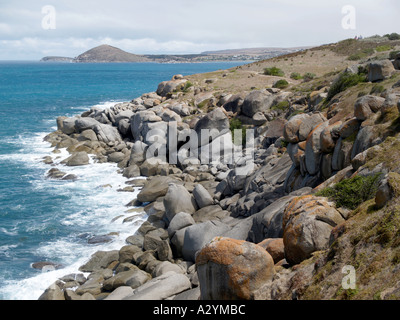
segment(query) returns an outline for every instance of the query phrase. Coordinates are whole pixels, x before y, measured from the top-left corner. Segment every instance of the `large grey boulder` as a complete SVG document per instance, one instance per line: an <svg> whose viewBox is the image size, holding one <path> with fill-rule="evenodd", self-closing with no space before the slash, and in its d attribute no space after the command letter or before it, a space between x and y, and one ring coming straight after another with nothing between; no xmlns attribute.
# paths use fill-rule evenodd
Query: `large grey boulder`
<svg viewBox="0 0 400 320"><path fill-rule="evenodd" d="M349 142L346 142L346 140L342 138L339 138L334 149L334 151L332 157L332 169L335 171L339 171L345 168L350 165L352 158L351 158L353 147L353 143Z"/></svg>
<svg viewBox="0 0 400 320"><path fill-rule="evenodd" d="M230 230L229 226L219 221L208 221L203 223L197 224L189 227L185 229L184 241L182 250L183 256L186 261L191 261L195 262L195 257L197 252L205 245L215 237L222 235Z"/></svg>
<svg viewBox="0 0 400 320"><path fill-rule="evenodd" d="M283 217L283 237L285 252L285 258L291 264L297 264L311 257L312 252L323 250L328 247L331 233L333 228L344 221L343 217L336 209L334 204L329 202L324 198L309 196L304 196L295 199L288 205Z"/></svg>
<svg viewBox="0 0 400 320"><path fill-rule="evenodd" d="M138 195L137 199L141 202L146 203L155 201L159 197L165 196L167 192L169 187L169 183L173 182L175 183L179 183L179 181L171 177L165 176L156 176L146 182L146 183Z"/></svg>
<svg viewBox="0 0 400 320"><path fill-rule="evenodd" d="M130 120L128 119L123 119L118 122L118 127L117 125L118 130L122 136L127 136L131 133Z"/></svg>
<svg viewBox="0 0 400 320"><path fill-rule="evenodd" d="M253 300L255 297L255 292L275 276L274 262L270 254L263 248L253 243L226 238L220 238L218 237L204 247L199 253L196 259L196 264L198 272L202 300Z"/></svg>
<svg viewBox="0 0 400 320"><path fill-rule="evenodd" d="M69 157L63 161L63 163L65 162L67 166L81 166L89 164L89 157L87 153L82 151L83 152L78 152L73 154Z"/></svg>
<svg viewBox="0 0 400 320"><path fill-rule="evenodd" d="M205 222L211 220L220 220L220 221L229 216L230 214L229 212L224 210L218 205L209 205L211 206L204 207L198 210L193 214L193 218L196 222L197 223Z"/></svg>
<svg viewBox="0 0 400 320"><path fill-rule="evenodd" d="M180 79L178 80L174 80L161 82L158 86L157 90L157 94L162 97L164 97L178 88L184 85L188 80L184 79Z"/></svg>
<svg viewBox="0 0 400 320"><path fill-rule="evenodd" d="M118 126L119 126L120 121L124 120L128 120L129 123L130 121L130 120L134 114L134 112L130 110L126 110L119 112L115 117L115 125Z"/></svg>
<svg viewBox="0 0 400 320"><path fill-rule="evenodd" d="M320 124L327 121L327 119L320 113L314 113L308 117L303 121L301 123L299 127L299 141L303 141L307 140L308 137L311 132Z"/></svg>
<svg viewBox="0 0 400 320"><path fill-rule="evenodd" d="M156 143L161 146L167 145L168 129L168 123L163 121L159 121L161 122L148 122L143 124L143 128L141 132L142 138L145 143L149 145L155 144Z"/></svg>
<svg viewBox="0 0 400 320"><path fill-rule="evenodd" d="M145 177L149 177L154 176L161 173L161 168L163 168L167 169L170 165L162 160L163 159L153 157L145 160L140 166L140 174Z"/></svg>
<svg viewBox="0 0 400 320"><path fill-rule="evenodd" d="M305 154L306 158L305 159L307 171L308 171L310 175L316 175L319 171L322 152L321 149L321 134L326 127L328 127L329 123L328 121L320 124L310 133L306 143L306 147Z"/></svg>
<svg viewBox="0 0 400 320"><path fill-rule="evenodd" d="M159 115L162 119L163 121L168 122L182 122L182 118L175 112L169 109L164 109Z"/></svg>
<svg viewBox="0 0 400 320"><path fill-rule="evenodd" d="M253 174L257 168L253 162L250 161L243 166L238 166L233 169L229 172L227 177L226 180L227 186L223 193L224 195L228 195L236 193L243 189L245 185L247 178Z"/></svg>
<svg viewBox="0 0 400 320"><path fill-rule="evenodd" d="M353 148L351 154L351 159L353 159L359 154L368 149L372 146L374 138L375 138L375 131L373 126L368 126L364 127L359 131L355 141L353 145Z"/></svg>
<svg viewBox="0 0 400 320"><path fill-rule="evenodd" d="M275 201L270 205L252 217L252 223L251 230L249 230L248 238L255 243L259 243L268 238L281 238L283 235L282 220L283 222L283 215L287 206L289 202L293 200L294 196L287 196L279 199Z"/></svg>
<svg viewBox="0 0 400 320"><path fill-rule="evenodd" d="M145 284L134 291L133 295L124 298L124 300L164 300L168 298L178 294L191 288L191 284L189 279L185 275L172 272L168 272L160 276L149 281Z"/></svg>
<svg viewBox="0 0 400 320"><path fill-rule="evenodd" d="M107 156L108 162L117 163L123 161L126 156L125 155L123 152L114 152L110 154L109 153L108 158Z"/></svg>
<svg viewBox="0 0 400 320"><path fill-rule="evenodd" d="M181 267L176 264L172 263L168 261L164 261L162 262L156 266L152 273L152 276L155 278L160 276L169 272L174 272L178 274L184 274L185 272Z"/></svg>
<svg viewBox="0 0 400 320"><path fill-rule="evenodd" d="M176 102L166 106L173 111L179 115L183 117L189 116L190 114L190 107L186 104L183 102Z"/></svg>
<svg viewBox="0 0 400 320"><path fill-rule="evenodd" d="M230 97L228 101L223 105L223 107L226 111L240 114L241 113L241 109L244 101L245 96L242 94L238 94Z"/></svg>
<svg viewBox="0 0 400 320"><path fill-rule="evenodd" d="M105 290L111 291L123 286L128 286L134 289L139 287L151 279L151 275L143 271L136 267L135 269L127 271L121 272L112 277L104 282L103 286Z"/></svg>
<svg viewBox="0 0 400 320"><path fill-rule="evenodd" d="M133 137L135 141L143 141L146 134L147 128L148 123L157 122L159 122L163 120L152 111L150 110L146 110L144 111L140 111L136 113L135 114L131 119L131 130Z"/></svg>
<svg viewBox="0 0 400 320"><path fill-rule="evenodd" d="M96 133L91 129L89 129L84 131L79 135L78 140L79 141L98 141L98 139Z"/></svg>
<svg viewBox="0 0 400 320"><path fill-rule="evenodd" d="M75 123L77 118L65 118L64 120L60 121L62 123L61 127L61 131L65 134L69 135L75 133L76 131Z"/></svg>
<svg viewBox="0 0 400 320"><path fill-rule="evenodd" d="M99 251L95 253L91 256L90 260L78 269L82 272L92 272L97 271L103 268L106 268L111 262L120 260L119 259L119 253L118 249L113 251Z"/></svg>
<svg viewBox="0 0 400 320"><path fill-rule="evenodd" d="M265 91L254 91L247 95L244 100L242 107L242 113L252 119L254 115L259 112L265 113L269 111L274 102L275 97L267 92Z"/></svg>
<svg viewBox="0 0 400 320"><path fill-rule="evenodd" d="M130 178L139 177L141 173L140 170L140 168L135 164L133 163L128 166L130 167L125 168L123 172L123 176L129 179Z"/></svg>
<svg viewBox="0 0 400 320"><path fill-rule="evenodd" d="M385 101L385 99L380 97L369 95L361 97L356 101L354 108L354 116L355 116L357 120L363 121L367 119L374 113L378 112Z"/></svg>
<svg viewBox="0 0 400 320"><path fill-rule="evenodd" d="M132 147L131 154L129 162L130 164L134 163L136 164L141 163L145 160L145 156L146 150L148 146L144 142L140 141L136 141L133 145Z"/></svg>
<svg viewBox="0 0 400 320"><path fill-rule="evenodd" d="M390 60L384 60L380 61L376 61L369 63L368 81L373 82L384 80L392 76L392 75L395 71L393 64Z"/></svg>
<svg viewBox="0 0 400 320"><path fill-rule="evenodd" d="M164 204L166 211L166 216L169 221L173 221L172 220L177 213L184 212L192 214L196 211L197 207L194 199L187 190L184 186L175 184L176 183L170 183L166 194L164 200Z"/></svg>
<svg viewBox="0 0 400 320"><path fill-rule="evenodd" d="M171 220L169 225L168 228L168 234L170 238L171 239L172 239L177 231L195 224L194 220L190 214L183 212L179 212L181 213L176 214L172 220Z"/></svg>
<svg viewBox="0 0 400 320"><path fill-rule="evenodd" d="M98 140L108 144L108 143L115 142L121 142L122 140L120 133L119 133L117 128L113 127L110 125L102 124L98 124L100 125L96 125L93 129L93 131L97 134Z"/></svg>
<svg viewBox="0 0 400 320"><path fill-rule="evenodd" d="M40 296L38 300L52 301L56 301L65 300L64 293L56 283L53 283L51 286L46 289L44 293Z"/></svg>
<svg viewBox="0 0 400 320"><path fill-rule="evenodd" d="M100 122L93 118L89 117L80 117L82 118L77 118L75 121L75 126L78 133L80 133L86 130L90 130L89 129L93 130L96 126L101 124Z"/></svg>
<svg viewBox="0 0 400 320"><path fill-rule="evenodd" d="M193 195L195 199L197 204L200 209L211 205L214 204L214 201L209 192L200 184L197 184L193 191Z"/></svg>
<svg viewBox="0 0 400 320"><path fill-rule="evenodd" d="M398 109L400 98L400 94L398 93L390 93L392 94L388 94L385 100L380 109L383 116L389 112L393 109L397 107Z"/></svg>
<svg viewBox="0 0 400 320"><path fill-rule="evenodd" d="M195 130L199 137L199 141L200 145L198 146L203 146L213 140L217 137L229 131L229 120L225 113L224 113L222 108L217 108L208 114L198 121L195 127ZM209 130L210 136L202 136L202 130L206 130L204 129Z"/></svg>
<svg viewBox="0 0 400 320"><path fill-rule="evenodd" d="M285 141L289 142L290 143L296 143L300 142L299 136L299 132L301 124L306 121L309 117L309 115L307 114L299 114L290 118L288 122L286 123L284 127L283 134Z"/></svg>

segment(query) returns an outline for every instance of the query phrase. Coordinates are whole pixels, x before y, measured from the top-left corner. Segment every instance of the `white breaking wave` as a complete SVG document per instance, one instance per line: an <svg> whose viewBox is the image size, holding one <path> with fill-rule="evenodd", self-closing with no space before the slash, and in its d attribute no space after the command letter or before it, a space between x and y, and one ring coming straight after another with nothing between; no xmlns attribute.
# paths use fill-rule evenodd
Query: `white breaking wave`
<svg viewBox="0 0 400 320"><path fill-rule="evenodd" d="M127 101L120 100L116 100L114 101L107 101L99 103L100 104L93 105L88 108L88 106L71 107L72 110L78 110L83 112L86 111L91 108L96 108L106 110L104 109L110 108L120 103L126 102Z"/></svg>
<svg viewBox="0 0 400 320"><path fill-rule="evenodd" d="M60 227L83 230L89 234L95 236L107 235L112 233L112 242L90 245L82 239L78 241L78 234L72 234L67 237L63 237L54 242L44 242L36 249L35 253L49 261L55 260L63 265L62 269L39 274L33 277L22 280L6 280L4 286L0 288L0 297L11 300L35 300L53 283L59 278L69 273L79 273L79 267L85 263L93 253L99 251L118 250L126 244L125 239L134 234L147 217L145 213L126 213L128 209L125 205L135 198L140 190L138 187L133 193L119 192L117 190L126 186L127 179L120 174L116 164L106 163L101 164L95 163L91 158L89 166L71 167L65 166L59 163L70 155L64 148L59 154L53 154L50 145L42 140L47 133L39 133L28 136L20 136L7 142L21 147L18 153L12 154L0 155L0 161L14 161L20 163L36 172L41 172L41 178L31 181L33 188L44 190L54 195L66 195L68 199L62 209L65 213L60 220ZM79 178L75 181L59 181L45 178L47 171L53 167L43 163L42 159L46 156L51 156L56 168L68 174L74 174ZM37 225L27 227L27 231L33 231L46 227L46 221L38 221ZM14 247L0 247L0 253L5 254ZM123 220L128 217L133 217L132 221L123 224ZM107 106L102 104L106 108L119 102L107 102ZM9 233L14 231L1 228L0 232ZM115 219L121 215L121 219Z"/></svg>

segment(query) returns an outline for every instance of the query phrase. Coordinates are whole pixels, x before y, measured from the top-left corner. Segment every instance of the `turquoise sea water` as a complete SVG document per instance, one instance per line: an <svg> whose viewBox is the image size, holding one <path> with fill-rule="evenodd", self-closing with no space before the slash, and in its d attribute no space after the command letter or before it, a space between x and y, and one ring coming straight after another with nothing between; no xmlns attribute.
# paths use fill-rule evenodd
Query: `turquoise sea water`
<svg viewBox="0 0 400 320"><path fill-rule="evenodd" d="M124 215L127 209L124 205L134 198L135 194L117 192L117 188L125 186L125 179L117 173L116 166L109 164L93 164L85 167L67 168L58 163L68 155L64 150L60 155L53 155L49 144L42 141L45 135L56 129L55 119L59 116L70 116L79 114L93 106L108 107L120 102L131 100L147 92L155 91L159 82L171 79L174 74L186 75L224 69L244 64L240 62L190 64L84 64L17 62L0 62L0 299L20 300L37 299L43 291L60 276L74 272L96 251L119 249L124 243L124 239L135 232L145 216L139 213L131 223L122 223L122 218L110 223L113 218ZM80 178L74 182L63 182L46 179L46 173L51 167L42 163L41 158L52 155L58 169L75 174ZM63 269L45 273L31 268L31 264L40 261L49 261L62 265ZM111 243L90 245L87 240L91 237L111 233L118 233ZM113 188L102 188L107 183Z"/></svg>

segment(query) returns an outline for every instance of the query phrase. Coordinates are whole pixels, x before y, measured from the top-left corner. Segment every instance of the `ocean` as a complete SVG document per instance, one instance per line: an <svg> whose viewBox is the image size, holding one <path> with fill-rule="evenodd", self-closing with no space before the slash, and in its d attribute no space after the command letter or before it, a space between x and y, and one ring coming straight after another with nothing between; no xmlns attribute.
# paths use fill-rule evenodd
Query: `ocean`
<svg viewBox="0 0 400 320"><path fill-rule="evenodd" d="M127 64L88 64L21 62L0 62L0 300L37 300L45 289L59 278L70 273L76 273L95 251L120 249L128 236L133 235L146 217L145 213L129 214L125 205L135 198L139 190L133 193L116 192L118 188L125 187L127 179L123 178L115 164L91 164L87 166L71 168L59 164L68 154L65 149L60 154L53 154L49 143L42 141L45 136L56 129L56 117L61 116L71 116L78 115L94 106L106 108L123 101L129 101L145 93L155 91L159 82L171 79L174 74L187 75L225 69L244 64L244 62L235 62L180 64L135 63ZM64 172L78 175L78 181L59 181L46 178L46 174L52 167L41 162L44 156L53 156L56 167ZM61 269L44 271L32 268L32 263L47 261L60 265ZM113 241L106 243L89 244L88 238L111 234ZM130 223L123 223L123 217L135 215Z"/></svg>

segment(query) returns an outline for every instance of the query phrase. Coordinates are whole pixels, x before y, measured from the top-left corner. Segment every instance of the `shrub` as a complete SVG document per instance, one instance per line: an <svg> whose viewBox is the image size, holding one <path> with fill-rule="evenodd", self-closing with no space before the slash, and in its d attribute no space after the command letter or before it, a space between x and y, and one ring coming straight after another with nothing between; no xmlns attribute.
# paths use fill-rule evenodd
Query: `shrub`
<svg viewBox="0 0 400 320"><path fill-rule="evenodd" d="M307 72L309 73L305 73L303 76L304 82L306 82L310 81L314 79L316 75L313 73Z"/></svg>
<svg viewBox="0 0 400 320"><path fill-rule="evenodd" d="M359 60L364 59L373 54L374 54L374 50L370 48L369 49L365 49L359 52L353 54L348 57L348 60L355 61Z"/></svg>
<svg viewBox="0 0 400 320"><path fill-rule="evenodd" d="M379 84L375 84L372 88L370 92L371 95L375 94L379 94L385 91L385 87L384 86Z"/></svg>
<svg viewBox="0 0 400 320"><path fill-rule="evenodd" d="M192 86L193 88L193 83L192 83L189 81L187 81L184 86L182 90L182 91L186 93L190 91L189 90Z"/></svg>
<svg viewBox="0 0 400 320"><path fill-rule="evenodd" d="M318 196L328 197L331 200L335 201L337 207L344 207L353 210L357 208L362 203L375 197L376 193L378 189L378 185L380 180L381 175L380 173L373 176L357 176L353 178L346 179L337 184L333 187L329 187L321 191L316 194Z"/></svg>
<svg viewBox="0 0 400 320"><path fill-rule="evenodd" d="M400 34L396 33L390 33L392 34L387 34L383 36L386 37L390 40L400 40Z"/></svg>
<svg viewBox="0 0 400 320"><path fill-rule="evenodd" d="M279 76L283 77L285 75L283 71L280 69L276 67L273 67L269 68L265 68L264 70L264 74L266 75L275 76Z"/></svg>
<svg viewBox="0 0 400 320"><path fill-rule="evenodd" d="M389 55L389 57L392 61L393 60L395 59L397 54L400 53L400 51L391 51Z"/></svg>
<svg viewBox="0 0 400 320"><path fill-rule="evenodd" d="M387 45L380 45L382 46L378 46L376 49L377 52L382 52L391 50L394 47Z"/></svg>
<svg viewBox="0 0 400 320"><path fill-rule="evenodd" d="M364 70L359 69L359 70L358 74L354 74L345 72L340 75L338 79L334 82L328 92L327 101L329 102L333 97L341 92L345 91L347 89L360 83L368 81Z"/></svg>
<svg viewBox="0 0 400 320"><path fill-rule="evenodd" d="M282 79L283 80L278 80L273 86L274 88L283 89L287 88L289 85L289 83L287 81Z"/></svg>
<svg viewBox="0 0 400 320"><path fill-rule="evenodd" d="M290 106L290 105L289 101L283 101L277 104L272 107L271 106L271 110L275 110L286 111Z"/></svg>
<svg viewBox="0 0 400 320"><path fill-rule="evenodd" d="M298 80L302 79L302 76L298 73L297 72L293 72L290 76L291 79Z"/></svg>

